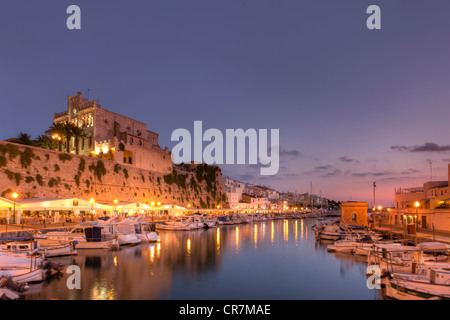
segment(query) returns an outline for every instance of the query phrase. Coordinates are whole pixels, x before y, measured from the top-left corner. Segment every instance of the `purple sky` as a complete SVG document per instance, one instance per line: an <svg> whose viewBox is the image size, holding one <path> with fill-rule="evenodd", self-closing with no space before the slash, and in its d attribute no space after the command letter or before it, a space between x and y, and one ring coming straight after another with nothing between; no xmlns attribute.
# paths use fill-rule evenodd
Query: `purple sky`
<svg viewBox="0 0 450 320"><path fill-rule="evenodd" d="M148 123L149 129L160 133L160 146L174 147L169 135L177 128L193 129L193 120L202 120L204 128L280 129L281 165L278 176L260 177L258 168L250 166L223 166L224 174L244 181L268 185L283 191L309 192L312 184L314 193L338 200L359 200L372 202L372 182L377 181L377 197L384 206L393 204L393 187L419 186L430 177L429 158L433 161L433 180L446 180L450 153L449 131L450 99L450 1L288 0L239 0L81 1L36 1L2 0L0 15L0 92L1 101L0 140L15 136L21 131L37 136L47 129L54 113L65 110L68 96L90 89L90 99L98 99L105 108ZM66 27L66 8L72 4L80 5L82 12L82 31L69 31ZM382 14L382 30L366 29L366 8L372 4L380 5Z"/></svg>

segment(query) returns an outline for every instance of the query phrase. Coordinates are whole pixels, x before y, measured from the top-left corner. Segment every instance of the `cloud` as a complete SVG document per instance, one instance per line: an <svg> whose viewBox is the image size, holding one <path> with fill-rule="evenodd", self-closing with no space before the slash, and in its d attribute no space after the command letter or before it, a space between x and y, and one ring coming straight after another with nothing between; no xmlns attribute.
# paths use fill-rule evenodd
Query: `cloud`
<svg viewBox="0 0 450 320"><path fill-rule="evenodd" d="M320 172L332 169L333 167L330 165L321 165L323 166L318 166L313 169L316 172Z"/></svg>
<svg viewBox="0 0 450 320"><path fill-rule="evenodd" d="M427 142L428 143L426 143L422 145L409 146L411 147L403 146L399 145L391 146L391 149L397 151L420 152L443 152L450 151L450 145L443 145L441 146L435 143L431 142Z"/></svg>
<svg viewBox="0 0 450 320"><path fill-rule="evenodd" d="M279 153L279 155L283 157L284 156L289 156L295 159L296 158L302 155L302 153L298 150L295 149L289 150L282 148L280 148Z"/></svg>
<svg viewBox="0 0 450 320"><path fill-rule="evenodd" d="M339 157L339 160L343 162L350 163L355 163L359 162L359 161L349 158L346 156L341 156L343 157Z"/></svg>
<svg viewBox="0 0 450 320"><path fill-rule="evenodd" d="M335 169L335 170L322 175L322 177L328 178L330 177L334 177L342 174L341 170L337 169Z"/></svg>

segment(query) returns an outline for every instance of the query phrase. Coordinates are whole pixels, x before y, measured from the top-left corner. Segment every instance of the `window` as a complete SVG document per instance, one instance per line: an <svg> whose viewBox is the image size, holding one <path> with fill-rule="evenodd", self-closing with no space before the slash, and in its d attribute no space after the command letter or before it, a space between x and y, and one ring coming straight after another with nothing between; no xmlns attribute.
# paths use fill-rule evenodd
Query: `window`
<svg viewBox="0 0 450 320"><path fill-rule="evenodd" d="M130 137L130 145L132 145L134 141L132 137Z"/></svg>

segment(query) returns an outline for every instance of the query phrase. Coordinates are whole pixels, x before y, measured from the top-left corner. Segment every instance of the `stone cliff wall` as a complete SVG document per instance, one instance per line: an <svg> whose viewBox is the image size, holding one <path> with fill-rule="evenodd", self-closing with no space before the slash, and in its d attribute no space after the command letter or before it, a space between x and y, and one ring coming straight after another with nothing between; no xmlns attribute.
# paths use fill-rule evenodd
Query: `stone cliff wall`
<svg viewBox="0 0 450 320"><path fill-rule="evenodd" d="M0 196L10 199L13 192L18 192L21 198L78 198L88 200L93 197L97 202L111 202L115 200L145 203L158 202L165 204L175 204L185 207L189 204L194 208L214 208L219 205L223 208L227 207L225 190L220 167L204 165L196 165L174 166L172 172L168 174L164 174L136 168L132 166L105 160L16 144L0 141Z"/></svg>

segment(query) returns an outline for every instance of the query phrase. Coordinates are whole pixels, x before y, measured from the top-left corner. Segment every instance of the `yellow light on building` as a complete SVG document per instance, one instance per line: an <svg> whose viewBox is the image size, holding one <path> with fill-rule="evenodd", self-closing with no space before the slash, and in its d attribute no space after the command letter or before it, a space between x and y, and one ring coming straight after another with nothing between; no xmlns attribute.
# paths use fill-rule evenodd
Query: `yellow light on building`
<svg viewBox="0 0 450 320"><path fill-rule="evenodd" d="M414 204L414 205L417 209L420 205L420 202L416 201Z"/></svg>

